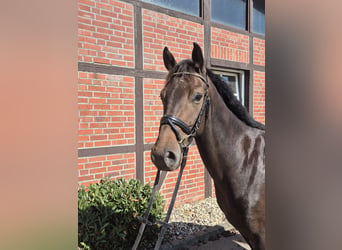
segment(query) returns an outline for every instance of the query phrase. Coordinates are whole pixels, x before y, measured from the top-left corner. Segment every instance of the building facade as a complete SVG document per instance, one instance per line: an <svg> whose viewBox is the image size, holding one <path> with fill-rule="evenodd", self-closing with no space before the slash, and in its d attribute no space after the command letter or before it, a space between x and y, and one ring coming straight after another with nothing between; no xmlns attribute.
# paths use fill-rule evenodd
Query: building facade
<svg viewBox="0 0 342 250"><path fill-rule="evenodd" d="M235 91L236 95L257 121L265 123L265 1L249 0L190 0L184 1L140 0L78 0L78 94L79 116L78 159L78 183L86 186L93 182L97 182L105 176L135 178L145 183L154 181L156 170L150 159L150 150L158 135L159 123L162 113L162 105L159 97L160 91L163 87L166 74L162 58L163 47L167 46L178 61L191 57L193 42L197 42L202 48L208 68L221 75ZM194 201L215 195L212 180L205 169L195 144L190 149L176 204ZM160 191L168 203L172 195L178 171L162 174L163 184Z"/></svg>

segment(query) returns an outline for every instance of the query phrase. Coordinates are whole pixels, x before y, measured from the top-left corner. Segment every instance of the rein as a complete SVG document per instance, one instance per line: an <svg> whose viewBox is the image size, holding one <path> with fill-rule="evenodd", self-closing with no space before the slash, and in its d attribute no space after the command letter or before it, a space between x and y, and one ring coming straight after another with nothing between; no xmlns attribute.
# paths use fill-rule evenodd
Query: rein
<svg viewBox="0 0 342 250"><path fill-rule="evenodd" d="M182 160L177 180L173 194L167 213L165 220L163 222L159 222L162 226L159 236L154 249L157 250L160 248L163 238L168 226L168 222L171 215L178 191L181 180L182 174L186 164L188 151L192 141L198 130L201 123L202 118L205 111L208 111L209 102L208 91L209 85L208 80L199 74L195 73L187 72L176 72L178 73L173 73L171 77L178 75L191 75L200 78L204 82L206 86L206 90L203 101L201 109L197 118L194 124L191 129L186 123L172 115L165 115L161 118L160 127L164 125L169 125L174 133L181 148L182 154ZM137 218L141 221L141 225L139 229L138 235L132 248L132 250L136 250L139 244L146 225L150 225L152 224L148 219L150 211L154 198L157 184L159 183L160 170L158 170L152 192L149 202L148 207L143 218L139 217ZM176 126L178 126L187 136L182 139L180 135L179 131Z"/></svg>

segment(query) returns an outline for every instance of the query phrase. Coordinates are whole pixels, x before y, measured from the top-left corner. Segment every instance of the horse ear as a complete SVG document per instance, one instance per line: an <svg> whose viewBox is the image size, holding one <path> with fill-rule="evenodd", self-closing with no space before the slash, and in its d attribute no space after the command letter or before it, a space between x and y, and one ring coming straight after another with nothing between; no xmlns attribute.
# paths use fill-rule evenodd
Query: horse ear
<svg viewBox="0 0 342 250"><path fill-rule="evenodd" d="M192 60L193 60L196 71L199 73L204 71L204 61L202 51L200 47L197 43L194 42L193 44L194 46L192 53Z"/></svg>
<svg viewBox="0 0 342 250"><path fill-rule="evenodd" d="M167 70L169 71L175 66L176 62L173 56L167 47L165 47L163 51L163 58L164 64Z"/></svg>

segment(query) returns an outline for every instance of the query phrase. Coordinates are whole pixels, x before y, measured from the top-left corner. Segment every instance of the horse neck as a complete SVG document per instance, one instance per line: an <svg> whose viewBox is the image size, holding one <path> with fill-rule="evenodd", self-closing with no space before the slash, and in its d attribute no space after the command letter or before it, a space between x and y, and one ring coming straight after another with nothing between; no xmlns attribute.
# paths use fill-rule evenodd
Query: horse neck
<svg viewBox="0 0 342 250"><path fill-rule="evenodd" d="M253 129L248 126L239 119L230 111L217 91L215 86L210 82L209 92L210 104L206 122L205 120L201 130L197 135L195 139L203 161L212 177L215 179L215 176L223 176L222 167L218 166L224 162L225 167L234 167L235 163L241 160L241 154L238 154L239 150L234 150L245 133L249 133Z"/></svg>

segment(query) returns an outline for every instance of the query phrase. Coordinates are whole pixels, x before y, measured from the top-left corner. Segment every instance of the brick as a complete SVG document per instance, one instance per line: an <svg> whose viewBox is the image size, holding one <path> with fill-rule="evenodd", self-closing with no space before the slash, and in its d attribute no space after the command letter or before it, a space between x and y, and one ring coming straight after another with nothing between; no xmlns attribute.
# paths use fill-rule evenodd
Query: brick
<svg viewBox="0 0 342 250"><path fill-rule="evenodd" d="M98 162L106 160L106 157L104 156L95 156L97 157L92 157L87 160L90 162Z"/></svg>
<svg viewBox="0 0 342 250"><path fill-rule="evenodd" d="M89 136L78 136L78 141L88 141L89 140Z"/></svg>
<svg viewBox="0 0 342 250"><path fill-rule="evenodd" d="M96 15L96 18L95 19L100 21L112 23L111 22L114 20L110 17L108 17L100 15Z"/></svg>
<svg viewBox="0 0 342 250"><path fill-rule="evenodd" d="M93 33L93 37L102 39L107 40L108 40L110 36L108 34L104 34L95 32ZM100 43L99 39L98 42L99 43Z"/></svg>
<svg viewBox="0 0 342 250"><path fill-rule="evenodd" d="M110 62L110 60L103 58L94 58L94 62L96 63L109 64Z"/></svg>
<svg viewBox="0 0 342 250"><path fill-rule="evenodd" d="M90 169L90 174L98 173L102 172L105 172L107 168L105 167L101 167L103 168Z"/></svg>
<svg viewBox="0 0 342 250"><path fill-rule="evenodd" d="M94 179L102 179L104 176L104 174L102 173L100 174L95 174Z"/></svg>
<svg viewBox="0 0 342 250"><path fill-rule="evenodd" d="M78 179L79 182L93 180L93 176L91 175L87 175L85 176L79 176Z"/></svg>
<svg viewBox="0 0 342 250"><path fill-rule="evenodd" d="M89 18L79 17L78 18L78 22L81 23L89 24L90 25L91 24L91 20Z"/></svg>
<svg viewBox="0 0 342 250"><path fill-rule="evenodd" d="M80 176L88 175L89 174L89 170L80 170L79 173Z"/></svg>
<svg viewBox="0 0 342 250"><path fill-rule="evenodd" d="M78 0L79 5L83 4L91 6L95 6L95 2L94 2L90 0Z"/></svg>
<svg viewBox="0 0 342 250"><path fill-rule="evenodd" d="M80 10L81 10L85 11L90 12L91 10L90 6L87 6L79 3L78 5Z"/></svg>
<svg viewBox="0 0 342 250"><path fill-rule="evenodd" d="M110 11L112 11L113 7L111 5L100 3L97 2L96 4L96 8L97 7L101 9L106 9Z"/></svg>
<svg viewBox="0 0 342 250"><path fill-rule="evenodd" d="M115 18L117 18L117 13L109 11L103 10L101 10L101 15L107 16Z"/></svg>
<svg viewBox="0 0 342 250"><path fill-rule="evenodd" d="M84 110L82 111L80 111L80 116L93 116L97 114L97 112L95 111L91 111L85 110L87 111Z"/></svg>
<svg viewBox="0 0 342 250"><path fill-rule="evenodd" d="M79 23L78 26L79 29L82 29L90 31L95 31L96 28L93 26L85 24Z"/></svg>
<svg viewBox="0 0 342 250"><path fill-rule="evenodd" d="M106 99L100 98L90 98L89 101L89 103L106 103Z"/></svg>
<svg viewBox="0 0 342 250"><path fill-rule="evenodd" d="M106 22L99 21L93 20L92 23L93 25L102 27L107 28L109 27L109 24Z"/></svg>
<svg viewBox="0 0 342 250"><path fill-rule="evenodd" d="M89 163L85 164L85 168L94 168L102 166L102 163L100 162L96 162L92 163Z"/></svg>

